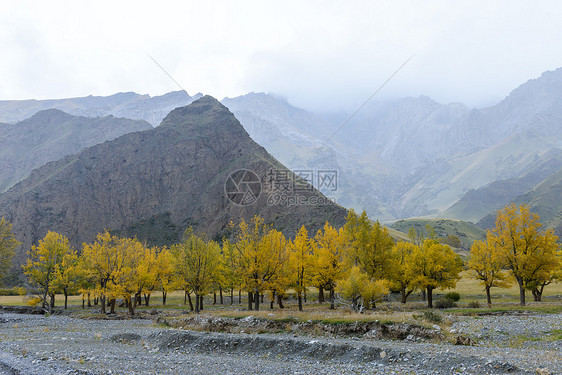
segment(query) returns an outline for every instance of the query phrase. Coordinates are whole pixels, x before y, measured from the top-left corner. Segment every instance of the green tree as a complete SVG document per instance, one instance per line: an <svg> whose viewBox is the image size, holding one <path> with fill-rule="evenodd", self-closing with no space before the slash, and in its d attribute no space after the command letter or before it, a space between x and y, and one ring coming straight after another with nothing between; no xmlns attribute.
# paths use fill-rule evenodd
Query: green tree
<svg viewBox="0 0 562 375"><path fill-rule="evenodd" d="M0 220L0 281L2 281L6 275L7 270L11 267L11 261L14 255L14 251L16 247L20 244L15 238L12 232L12 224L6 220L2 217Z"/></svg>

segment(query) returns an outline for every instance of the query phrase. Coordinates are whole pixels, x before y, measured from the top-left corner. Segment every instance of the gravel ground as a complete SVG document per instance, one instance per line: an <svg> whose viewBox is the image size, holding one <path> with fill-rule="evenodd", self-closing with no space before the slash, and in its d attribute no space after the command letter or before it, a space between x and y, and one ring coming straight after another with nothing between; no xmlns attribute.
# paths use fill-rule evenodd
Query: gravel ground
<svg viewBox="0 0 562 375"><path fill-rule="evenodd" d="M298 337L285 334L262 334L258 335L206 333L164 328L156 325L150 320L85 320L62 316L49 316L14 314L0 314L0 373L11 374L261 374L444 374L462 373L471 374L535 373L537 368L547 368L552 373L562 373L561 342L556 340L555 330L562 330L562 315L455 317L451 330L474 339L477 346L456 346L446 342L440 343L376 340L363 338L345 339Z"/></svg>

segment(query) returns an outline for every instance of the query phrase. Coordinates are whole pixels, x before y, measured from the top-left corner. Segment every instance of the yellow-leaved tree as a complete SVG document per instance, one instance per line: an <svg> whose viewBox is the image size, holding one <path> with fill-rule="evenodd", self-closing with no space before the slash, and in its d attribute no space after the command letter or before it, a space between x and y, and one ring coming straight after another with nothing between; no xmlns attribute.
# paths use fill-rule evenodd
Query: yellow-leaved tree
<svg viewBox="0 0 562 375"><path fill-rule="evenodd" d="M389 282L386 280L373 280L357 266L353 266L349 272L345 274L345 278L338 281L337 290L340 296L351 302L351 308L355 311L360 311L364 308L368 308L372 301L374 301L389 293Z"/></svg>
<svg viewBox="0 0 562 375"><path fill-rule="evenodd" d="M73 251L70 246L68 239L64 236L55 232L49 231L44 238L40 240L37 246L34 245L28 253L27 263L23 266L24 272L28 277L30 281L38 287L41 294L42 308L47 307L47 296L50 296L50 308L54 307L55 301L55 292L54 283L64 258L70 256Z"/></svg>
<svg viewBox="0 0 562 375"><path fill-rule="evenodd" d="M173 255L168 248L164 247L158 254L156 260L157 279L158 287L162 293L162 302L165 307L167 298L168 293L173 290L174 286L175 278L174 258Z"/></svg>
<svg viewBox="0 0 562 375"><path fill-rule="evenodd" d="M481 281L486 293L488 307L492 306L490 290L493 287L499 287L504 288L509 287L511 283L505 270L506 260L503 252L491 242L490 237L484 241L475 241L472 246L468 263L468 268L473 271L473 277Z"/></svg>
<svg viewBox="0 0 562 375"><path fill-rule="evenodd" d="M408 297L416 288L412 274L407 272L408 265L412 262L412 254L419 250L419 246L409 242L399 241L393 247L391 251L391 260L393 263L392 269L390 275L390 280L396 288L400 290L401 296L401 303L406 303Z"/></svg>
<svg viewBox="0 0 562 375"><path fill-rule="evenodd" d="M299 311L303 311L303 295L305 292L311 281L312 255L312 248L311 241L308 236L308 233L304 225L298 231L294 240L289 242L289 259L288 266L289 270L288 274L290 282L290 286L294 289L297 295Z"/></svg>
<svg viewBox="0 0 562 375"><path fill-rule="evenodd" d="M552 276L561 270L558 239L552 230L542 230L538 215L531 213L527 205L516 206L512 203L499 211L496 218L495 227L486 235L492 246L496 247L505 257L507 267L519 285L520 297L520 304L525 306L525 289L531 290L534 294L536 299L540 300L544 286L552 281Z"/></svg>
<svg viewBox="0 0 562 375"><path fill-rule="evenodd" d="M378 222L371 223L365 211L358 217L352 209L348 215L347 221L344 227L345 236L348 242L348 259L350 262L349 267L358 266L371 279L376 280L389 279L392 271L391 252L394 242L387 229Z"/></svg>
<svg viewBox="0 0 562 375"><path fill-rule="evenodd" d="M190 227L185 232L181 243L172 246L171 250L175 260L176 274L185 291L194 292L195 296L195 310L198 314L202 307L203 296L207 293L213 284L220 261L220 247L216 242L212 241L208 242L194 234Z"/></svg>
<svg viewBox="0 0 562 375"><path fill-rule="evenodd" d="M96 240L90 244L84 244L81 256L83 260L79 263L84 267L87 277L91 280L95 280L92 292L100 298L101 306L100 311L105 314L107 303L111 304L111 312L115 311L115 299L119 297L123 296L132 310L133 308L130 295L126 292L132 293L133 287L136 281L136 267L140 258L143 253L144 247L139 241L132 239L121 238L115 235L111 235L107 230L96 235ZM129 313L134 313L134 310Z"/></svg>
<svg viewBox="0 0 562 375"><path fill-rule="evenodd" d="M455 287L457 281L461 278L460 274L463 264L461 259L458 255L454 253L448 245L443 245L433 239L426 239L423 243L421 247L414 248L411 256L411 260L406 268L406 277L412 281L412 284L427 291L427 297L428 307L433 308L432 297L432 293L434 289L439 288L446 289Z"/></svg>
<svg viewBox="0 0 562 375"><path fill-rule="evenodd" d="M259 310L260 294L269 289L276 283L276 278L285 261L285 256L286 240L282 233L274 229L269 225L265 224L263 218L255 215L252 220L248 223L243 219L239 224L235 243L237 268L242 282L248 293L248 309L252 309L251 301L254 301L254 310Z"/></svg>
<svg viewBox="0 0 562 375"><path fill-rule="evenodd" d="M346 241L343 227L339 232L327 222L324 226L323 230L319 230L315 237L316 247L316 251L313 258L313 277L315 280L315 284L320 286L324 289L329 291L330 309L335 309L335 292L338 280L340 280L345 270L344 265L345 245Z"/></svg>

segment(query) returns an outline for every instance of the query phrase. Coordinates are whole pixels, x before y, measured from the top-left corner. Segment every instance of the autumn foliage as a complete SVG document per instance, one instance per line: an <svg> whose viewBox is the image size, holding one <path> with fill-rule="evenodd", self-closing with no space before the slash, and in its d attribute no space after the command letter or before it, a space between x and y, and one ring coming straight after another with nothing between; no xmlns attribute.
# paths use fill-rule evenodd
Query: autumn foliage
<svg viewBox="0 0 562 375"><path fill-rule="evenodd" d="M370 220L364 212L360 215L351 210L344 226L338 229L327 223L316 234L310 234L303 225L291 240L258 216L231 224L231 236L219 242L209 240L188 228L180 242L168 248L150 247L135 239L118 237L107 231L98 235L95 241L84 245L79 253L70 247L67 238L52 232L31 249L24 271L40 291L44 307L49 297L53 306L55 293L83 294L83 305L99 304L101 313L114 312L116 304L126 306L131 316L143 301L148 306L151 294L156 291L162 292L163 305L169 292L178 290L183 291L190 308L198 312L204 309L203 298L207 294L219 295L221 304L226 293L233 304L235 291L248 293L248 310L258 310L267 296L270 309L276 304L283 309L283 297L290 292L296 296L299 310L303 310L311 286L319 291L318 302L328 301L331 309L338 303L358 311L375 308L377 302L386 298L392 292L400 293L402 304L416 290L425 292L428 307L433 307L433 290L454 288L463 269L463 262L450 246L439 242L435 236L423 237L416 233L410 233L411 242L394 241L385 226ZM560 278L560 252L553 231L542 231L537 217L529 213L526 207L508 206L499 213L495 228L489 232L486 241L475 241L467 266L482 283L491 305L490 288L508 286L513 281L518 283L523 294L529 289L540 300L544 287Z"/></svg>

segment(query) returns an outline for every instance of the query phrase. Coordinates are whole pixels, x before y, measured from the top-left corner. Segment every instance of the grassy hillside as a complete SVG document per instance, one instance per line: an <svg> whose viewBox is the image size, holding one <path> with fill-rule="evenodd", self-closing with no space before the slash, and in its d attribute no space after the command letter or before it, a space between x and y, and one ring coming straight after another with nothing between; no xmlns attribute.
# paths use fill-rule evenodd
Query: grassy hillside
<svg viewBox="0 0 562 375"><path fill-rule="evenodd" d="M427 236L427 225L431 226L435 231L436 235L440 238L445 238L448 236L455 236L460 240L461 248L468 249L475 240L483 239L485 235L485 231L471 223L458 220L446 219L407 219L403 220L400 220L392 224L391 228L407 234L411 227Z"/></svg>
<svg viewBox="0 0 562 375"><path fill-rule="evenodd" d="M558 236L562 236L562 169L556 173L547 178L531 190L526 193L515 198L513 202L518 205L525 204L529 205L531 211L539 215L541 222L548 228L552 228L556 230ZM485 217L477 223L480 228L489 228L493 226L495 221L495 212Z"/></svg>

